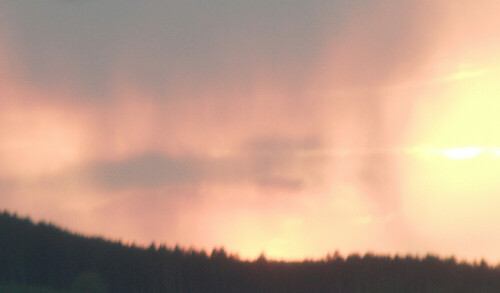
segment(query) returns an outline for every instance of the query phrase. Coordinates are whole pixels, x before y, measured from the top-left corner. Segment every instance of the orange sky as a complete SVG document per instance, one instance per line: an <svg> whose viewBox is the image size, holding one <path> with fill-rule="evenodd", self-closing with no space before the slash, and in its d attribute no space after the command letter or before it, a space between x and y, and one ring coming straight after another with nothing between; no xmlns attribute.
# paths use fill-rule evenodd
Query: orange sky
<svg viewBox="0 0 500 293"><path fill-rule="evenodd" d="M500 261L496 244L500 239L498 215L500 184L500 82L499 1L350 1L269 3L265 1L200 4L183 1L144 3L117 1L75 3L33 0L0 3L0 208L54 222L74 231L144 244L153 242L207 249L221 245L245 258L253 258L264 252L268 257L283 259L318 258L330 252L423 253L430 252L470 259L485 257L494 262Z"/></svg>

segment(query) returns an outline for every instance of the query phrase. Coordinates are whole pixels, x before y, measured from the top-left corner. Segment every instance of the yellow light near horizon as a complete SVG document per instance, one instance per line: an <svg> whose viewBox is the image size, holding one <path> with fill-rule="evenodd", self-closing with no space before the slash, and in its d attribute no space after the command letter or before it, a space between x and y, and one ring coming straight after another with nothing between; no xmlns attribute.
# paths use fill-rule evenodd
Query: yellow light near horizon
<svg viewBox="0 0 500 293"><path fill-rule="evenodd" d="M500 62L494 60L471 62L476 69L467 73L462 70L450 75L455 78L441 78L442 82L434 84L423 90L415 106L415 116L412 143L429 147L416 148L416 156L409 159L406 166L403 186L405 194L402 200L402 208L412 230L422 241L420 247L443 253L450 250L466 257L480 257L483 253L492 259L500 259L500 255L492 243L498 242L500 235L499 228L490 224L498 221L499 189L498 185L500 165L500 137L497 133L500 129L500 107L498 75L500 68ZM484 243L475 239L488 239Z"/></svg>

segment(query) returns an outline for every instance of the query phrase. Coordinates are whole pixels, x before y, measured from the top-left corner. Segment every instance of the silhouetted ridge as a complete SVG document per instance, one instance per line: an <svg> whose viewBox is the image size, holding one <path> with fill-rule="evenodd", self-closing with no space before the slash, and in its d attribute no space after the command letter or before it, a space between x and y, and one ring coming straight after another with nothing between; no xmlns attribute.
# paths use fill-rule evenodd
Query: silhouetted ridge
<svg viewBox="0 0 500 293"><path fill-rule="evenodd" d="M145 293L150 292L461 292L500 292L500 267L490 268L484 261L479 264L457 263L454 258L444 259L429 255L423 258L377 256L370 254L362 256L354 254L344 258L337 254L320 261L288 262L269 261L262 257L252 262L238 260L235 256L230 256L222 249L214 250L210 256L203 251L185 250L176 247L171 249L166 246L143 248L97 238L89 238L74 234L47 223L34 224L30 219L23 219L3 211L0 215L0 291L11 292L87 292Z"/></svg>

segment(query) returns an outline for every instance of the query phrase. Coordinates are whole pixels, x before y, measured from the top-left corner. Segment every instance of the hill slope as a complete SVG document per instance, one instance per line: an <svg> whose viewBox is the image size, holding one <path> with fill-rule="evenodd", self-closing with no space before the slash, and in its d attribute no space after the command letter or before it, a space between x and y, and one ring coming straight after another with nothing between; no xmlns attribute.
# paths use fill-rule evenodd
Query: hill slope
<svg viewBox="0 0 500 293"><path fill-rule="evenodd" d="M406 257L364 256L352 255L344 259L338 256L315 262L308 261L291 263L267 261L263 257L253 262L241 261L226 254L224 250L214 250L210 256L202 251L183 250L179 248L170 249L164 246L144 248L129 246L99 238L90 238L70 233L50 224L43 223L35 224L28 219L22 219L3 211L0 215L0 285L0 289L15 284L29 288L46 288L60 292L115 292L119 293L160 292L500 292L500 268L492 268L483 263L474 265L457 262L453 259L441 259L430 255L424 258Z"/></svg>

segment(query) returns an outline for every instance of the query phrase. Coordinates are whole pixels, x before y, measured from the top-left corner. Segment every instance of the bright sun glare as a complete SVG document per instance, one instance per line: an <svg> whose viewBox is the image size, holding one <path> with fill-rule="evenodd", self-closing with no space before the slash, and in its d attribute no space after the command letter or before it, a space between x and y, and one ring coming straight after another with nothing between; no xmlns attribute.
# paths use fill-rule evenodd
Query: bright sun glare
<svg viewBox="0 0 500 293"><path fill-rule="evenodd" d="M468 147L442 148L429 147L421 149L416 151L426 155L427 158L430 155L434 155L443 156L449 159L457 160L468 159L473 159L480 155L490 158L500 158L500 148L496 147L486 147L470 146Z"/></svg>
<svg viewBox="0 0 500 293"><path fill-rule="evenodd" d="M475 157L479 154L483 152L483 149L479 147L462 147L460 148L455 148L443 150L443 153L446 157L457 160L464 159L470 159Z"/></svg>

